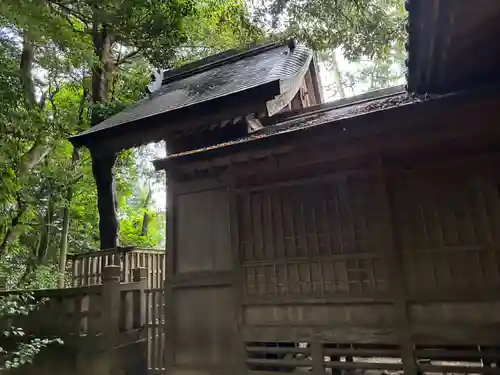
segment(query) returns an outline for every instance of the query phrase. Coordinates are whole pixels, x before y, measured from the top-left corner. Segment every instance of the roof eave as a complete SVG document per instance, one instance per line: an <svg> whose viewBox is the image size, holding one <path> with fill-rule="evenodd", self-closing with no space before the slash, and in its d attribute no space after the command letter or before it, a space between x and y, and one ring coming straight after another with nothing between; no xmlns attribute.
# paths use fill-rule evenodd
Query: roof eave
<svg viewBox="0 0 500 375"><path fill-rule="evenodd" d="M71 136L67 139L77 148L86 147L96 152L116 152L121 150L146 144L152 142L164 140L167 133L175 128L200 125L200 118L203 122L224 120L226 116L240 115L243 107L247 110L255 109L259 111L265 108L265 103L280 94L279 79L260 86L254 87L243 91L191 106L125 123L90 133L82 133Z"/></svg>

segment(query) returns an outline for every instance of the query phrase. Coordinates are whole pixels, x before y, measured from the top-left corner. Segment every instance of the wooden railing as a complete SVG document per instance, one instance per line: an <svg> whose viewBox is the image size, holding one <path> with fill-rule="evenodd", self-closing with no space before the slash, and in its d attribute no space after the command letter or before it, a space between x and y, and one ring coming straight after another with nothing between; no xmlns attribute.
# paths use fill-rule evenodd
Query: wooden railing
<svg viewBox="0 0 500 375"><path fill-rule="evenodd" d="M133 270L136 268L143 268L147 269L147 284L149 288L162 288L165 277L165 250L143 249L132 247L125 247L77 254L68 255L67 268L71 269L71 286L74 287L97 285L102 283L103 270L105 266L115 265L120 267L120 278L121 282L131 282L133 277Z"/></svg>
<svg viewBox="0 0 500 375"><path fill-rule="evenodd" d="M146 306L147 270L143 268L135 268L132 273L132 282L120 283L121 272L120 267L115 265L104 267L103 284L72 288L31 291L37 300L45 300L38 308L26 317L17 322L27 332L34 332L51 336L98 337L111 345L122 343L125 337L136 340L140 337L146 322ZM9 294L26 293L26 291L11 291L7 292L0 292L0 298Z"/></svg>
<svg viewBox="0 0 500 375"><path fill-rule="evenodd" d="M30 337L61 338L65 344L61 346L51 346L45 354L37 357L37 366L23 367L21 374L49 374L59 375L71 373L77 374L96 373L135 373L146 374L148 370L148 361L147 348L149 340L145 327L148 308L146 303L147 273L146 268L136 268L132 270L131 282L124 283L120 281L122 272L119 265L110 265L103 268L102 284L72 288L30 291L39 302L37 309L25 316L4 317L0 319L1 326L13 326L22 328L26 335L4 337L1 347L15 347ZM27 293L25 291L1 291L0 298L15 294ZM45 371L39 371L42 367Z"/></svg>

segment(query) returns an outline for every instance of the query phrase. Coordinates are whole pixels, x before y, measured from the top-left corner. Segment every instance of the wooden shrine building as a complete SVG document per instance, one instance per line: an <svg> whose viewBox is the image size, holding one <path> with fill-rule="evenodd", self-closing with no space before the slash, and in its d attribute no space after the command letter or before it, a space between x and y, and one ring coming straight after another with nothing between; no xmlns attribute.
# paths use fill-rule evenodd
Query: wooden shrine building
<svg viewBox="0 0 500 375"><path fill-rule="evenodd" d="M161 87L146 100L72 139L74 144L96 149L116 150L160 139L167 140L168 156L154 164L168 173L168 205L166 307L166 375L224 375L308 371L318 375L353 369L371 371L404 371L408 373L500 373L497 364L500 360L500 92L499 1L415 1L409 2L408 84L322 105L320 86L312 52L297 43L269 44L244 51L222 53L164 75Z"/></svg>

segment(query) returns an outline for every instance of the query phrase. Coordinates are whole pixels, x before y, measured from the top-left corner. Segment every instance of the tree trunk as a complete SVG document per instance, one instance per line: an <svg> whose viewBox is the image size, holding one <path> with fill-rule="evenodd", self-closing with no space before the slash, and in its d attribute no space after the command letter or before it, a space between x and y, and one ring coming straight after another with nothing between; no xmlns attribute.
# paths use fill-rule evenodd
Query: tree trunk
<svg viewBox="0 0 500 375"><path fill-rule="evenodd" d="M149 227L149 218L148 209L150 202L152 198L152 189L150 185L149 187L148 194L147 194L143 207L145 211L143 215L143 220L142 225L141 232L140 236L144 236L143 237L147 236Z"/></svg>
<svg viewBox="0 0 500 375"><path fill-rule="evenodd" d="M73 193L73 185L68 185L66 192L66 204L63 210L62 227L60 243L59 261L58 264L59 273L58 288L64 288L65 284L65 279L66 265L68 246L69 227L70 221L70 207L72 199ZM75 166L78 159L78 152L76 148L73 148L73 150L70 167L73 171ZM86 94L84 94L82 98L82 102L80 108L80 113L79 118L81 122L81 120L83 113L83 108Z"/></svg>
<svg viewBox="0 0 500 375"><path fill-rule="evenodd" d="M24 284L29 281L30 277L37 268L47 260L47 255L50 243L52 231L52 223L54 208L54 201L52 197L52 192L49 191L48 201L45 214L42 219L41 226L40 236L37 248L28 260L25 271L20 280L20 284Z"/></svg>
<svg viewBox="0 0 500 375"><path fill-rule="evenodd" d="M92 169L97 188L98 196L99 225L100 235L100 249L114 248L118 246L118 223L116 209L116 200L112 169L115 161L115 155L107 155L100 157L92 156Z"/></svg>
<svg viewBox="0 0 500 375"><path fill-rule="evenodd" d="M52 197L52 193L50 190L49 194L47 206L45 216L42 223L42 229L38 248L36 252L36 266L43 264L46 260L52 232L52 223L54 208L54 201Z"/></svg>
<svg viewBox="0 0 500 375"><path fill-rule="evenodd" d="M73 190L71 185L69 186L66 193L66 205L63 210L63 218L60 245L59 261L58 264L59 273L58 288L65 288L65 279L66 265L68 246L69 225L70 221L70 203L72 199Z"/></svg>
<svg viewBox="0 0 500 375"><path fill-rule="evenodd" d="M4 236L0 244L0 257L3 257L7 251L10 245L15 242L22 232L21 225L21 221L22 217L26 211L27 207L26 203L21 200L21 198L18 198L17 211L16 215L12 218L10 227L8 227Z"/></svg>
<svg viewBox="0 0 500 375"><path fill-rule="evenodd" d="M23 87L26 102L29 107L33 107L36 105L36 101L34 84L32 74L32 70L34 55L34 47L28 36L25 34L23 37L23 41L20 66L20 75Z"/></svg>
<svg viewBox="0 0 500 375"><path fill-rule="evenodd" d="M340 98L345 98L345 91L342 82L341 74L338 65L338 63L336 55L336 50L333 50L331 56L331 63L333 71L335 81L336 85Z"/></svg>
<svg viewBox="0 0 500 375"><path fill-rule="evenodd" d="M118 247L118 223L116 211L116 196L115 187L113 181L113 168L116 156L114 153L97 158L93 153L92 158L92 167L97 189L98 207L99 213L100 247L102 249ZM94 105L104 103L107 99L110 76L112 72L111 57L111 50L112 40L107 27L96 22L94 25L92 34L95 53L98 58L98 63L93 67L92 82L92 102ZM98 125L103 120L96 111L93 111L91 120L92 126Z"/></svg>

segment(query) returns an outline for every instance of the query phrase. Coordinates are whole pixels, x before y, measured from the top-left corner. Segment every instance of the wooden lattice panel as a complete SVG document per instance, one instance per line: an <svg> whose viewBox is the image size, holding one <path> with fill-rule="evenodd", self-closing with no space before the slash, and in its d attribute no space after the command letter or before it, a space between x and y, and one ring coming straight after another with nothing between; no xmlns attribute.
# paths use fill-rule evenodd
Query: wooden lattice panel
<svg viewBox="0 0 500 375"><path fill-rule="evenodd" d="M478 166L457 169L417 171L395 174L391 187L393 200L392 204L395 220L395 232L403 255L407 286L410 292L419 292L443 290L485 290L500 286L500 231L500 202L497 183L492 170Z"/></svg>
<svg viewBox="0 0 500 375"><path fill-rule="evenodd" d="M383 257L384 246L380 237L383 212L375 178L370 175L351 174L338 176L320 181L303 182L283 187L276 186L247 192L239 197L239 224L241 248L245 271L245 293L250 296L310 294L321 295L336 293L367 293L387 290L387 280Z"/></svg>
<svg viewBox="0 0 500 375"><path fill-rule="evenodd" d="M335 293L360 293L370 291L383 291L387 289L387 282L383 265L381 260L374 257L366 257L362 259L358 257L344 258L342 259L322 259L307 261L291 261L287 262L245 266L245 275L246 293L250 296L311 294L320 295Z"/></svg>

